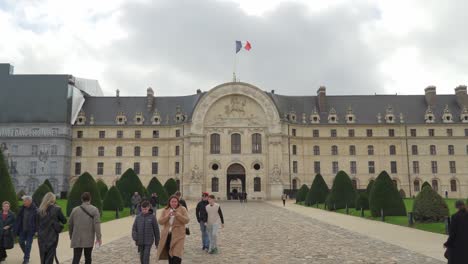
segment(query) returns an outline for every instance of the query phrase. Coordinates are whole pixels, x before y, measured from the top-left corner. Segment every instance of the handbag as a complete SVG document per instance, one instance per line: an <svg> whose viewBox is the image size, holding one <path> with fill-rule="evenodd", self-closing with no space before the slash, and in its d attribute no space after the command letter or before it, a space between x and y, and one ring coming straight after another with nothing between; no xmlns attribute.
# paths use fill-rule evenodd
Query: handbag
<svg viewBox="0 0 468 264"><path fill-rule="evenodd" d="M186 235L190 235L190 231L189 227L186 227L185 229L185 233Z"/></svg>
<svg viewBox="0 0 468 264"><path fill-rule="evenodd" d="M3 239L2 237L3 244L3 248L6 249L12 249L14 246L14 236L13 231L12 233L10 229L7 229L3 230Z"/></svg>

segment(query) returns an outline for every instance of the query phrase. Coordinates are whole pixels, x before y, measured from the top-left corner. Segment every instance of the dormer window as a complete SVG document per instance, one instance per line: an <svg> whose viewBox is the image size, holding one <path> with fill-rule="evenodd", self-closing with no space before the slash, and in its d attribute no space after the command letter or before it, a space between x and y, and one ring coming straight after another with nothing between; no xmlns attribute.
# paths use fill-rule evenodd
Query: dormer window
<svg viewBox="0 0 468 264"><path fill-rule="evenodd" d="M126 124L127 120L126 116L123 112L119 112L116 117L116 122L118 125L122 125Z"/></svg>
<svg viewBox="0 0 468 264"><path fill-rule="evenodd" d="M181 108L179 104L176 108L176 111L175 120L178 124L178 122L182 122L186 120L186 115L183 114Z"/></svg>
<svg viewBox="0 0 468 264"><path fill-rule="evenodd" d="M310 119L311 123L319 123L320 121L320 117L318 113L316 108L314 108L314 110L312 114L310 115Z"/></svg>
<svg viewBox="0 0 468 264"><path fill-rule="evenodd" d="M355 123L356 118L355 117L353 110L351 106L349 106L347 111L346 118L346 122L349 123Z"/></svg>
<svg viewBox="0 0 468 264"><path fill-rule="evenodd" d="M295 112L293 111L291 111L288 115L289 122L290 121L295 122L297 121L297 117Z"/></svg>
<svg viewBox="0 0 468 264"><path fill-rule="evenodd" d="M452 115L450 110L447 104L444 109L444 110L443 114L442 119L444 123L452 123L453 121Z"/></svg>
<svg viewBox="0 0 468 264"><path fill-rule="evenodd" d="M425 118L425 122L428 123L434 123L435 117L430 106L429 105L427 111L426 109Z"/></svg>
<svg viewBox="0 0 468 264"><path fill-rule="evenodd" d="M144 121L143 113L141 112L137 112L134 118L134 123L138 125L142 125Z"/></svg>
<svg viewBox="0 0 468 264"><path fill-rule="evenodd" d="M338 119L338 117L335 109L333 108L331 108L329 112L328 118L328 122L331 123L337 123Z"/></svg>
<svg viewBox="0 0 468 264"><path fill-rule="evenodd" d="M161 119L159 111L158 112L157 108L153 114L152 119L152 124L155 125L159 125L161 123Z"/></svg>
<svg viewBox="0 0 468 264"><path fill-rule="evenodd" d="M460 117L460 121L461 119L462 123L468 123L468 108L465 106L462 111Z"/></svg>
<svg viewBox="0 0 468 264"><path fill-rule="evenodd" d="M77 118L76 123L78 125L85 125L86 121L85 111L84 113L84 111L80 111Z"/></svg>
<svg viewBox="0 0 468 264"><path fill-rule="evenodd" d="M386 115L385 117L386 123L394 123L395 121L395 117L393 112L393 108L392 106L388 106L386 110Z"/></svg>

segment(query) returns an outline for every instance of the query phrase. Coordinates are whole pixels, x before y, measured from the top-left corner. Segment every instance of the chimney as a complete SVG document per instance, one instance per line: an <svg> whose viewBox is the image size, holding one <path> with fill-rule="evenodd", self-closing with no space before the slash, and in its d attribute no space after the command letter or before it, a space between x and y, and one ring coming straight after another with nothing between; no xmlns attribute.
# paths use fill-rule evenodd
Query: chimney
<svg viewBox="0 0 468 264"><path fill-rule="evenodd" d="M8 63L0 63L0 75L13 75L14 73L14 66Z"/></svg>
<svg viewBox="0 0 468 264"><path fill-rule="evenodd" d="M197 89L196 92L197 94L201 94L201 90L199 89Z"/></svg>
<svg viewBox="0 0 468 264"><path fill-rule="evenodd" d="M275 90L271 90L271 94L275 94Z"/></svg>
<svg viewBox="0 0 468 264"><path fill-rule="evenodd" d="M460 85L455 88L455 90L456 100L459 107L462 109L465 107L468 107L468 103L467 86L465 85Z"/></svg>
<svg viewBox="0 0 468 264"><path fill-rule="evenodd" d="M327 110L326 93L326 87L324 86L320 86L320 87L317 91L317 103L319 110L319 112L326 112Z"/></svg>
<svg viewBox="0 0 468 264"><path fill-rule="evenodd" d="M154 92L152 88L150 86L147 90L147 107L148 111L152 111L154 104Z"/></svg>
<svg viewBox="0 0 468 264"><path fill-rule="evenodd" d="M120 92L118 88L116 91L116 97L119 97L120 96Z"/></svg>
<svg viewBox="0 0 468 264"><path fill-rule="evenodd" d="M436 92L436 87L434 86L429 86L424 90L425 92L425 97L426 103L429 107L429 105L433 106L435 104Z"/></svg>

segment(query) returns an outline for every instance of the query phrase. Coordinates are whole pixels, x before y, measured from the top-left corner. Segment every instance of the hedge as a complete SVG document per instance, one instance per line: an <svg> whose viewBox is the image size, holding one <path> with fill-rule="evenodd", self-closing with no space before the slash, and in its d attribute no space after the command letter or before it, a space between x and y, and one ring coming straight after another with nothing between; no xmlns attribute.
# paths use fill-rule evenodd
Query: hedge
<svg viewBox="0 0 468 264"><path fill-rule="evenodd" d="M103 210L111 210L113 211L122 209L124 206L123 200L120 192L116 186L112 186L107 192L103 202Z"/></svg>
<svg viewBox="0 0 468 264"><path fill-rule="evenodd" d="M372 180L371 181L370 180L366 189L367 194L369 195L375 182L376 181Z"/></svg>
<svg viewBox="0 0 468 264"><path fill-rule="evenodd" d="M135 192L138 192L142 197L146 195L146 191L140 180L138 176L134 171L133 169L129 168L124 173L117 182L116 184L117 188L120 192L124 203L124 206L128 207L131 206L131 198Z"/></svg>
<svg viewBox="0 0 468 264"><path fill-rule="evenodd" d="M164 187L169 197L176 193L177 191L177 183L173 178L169 178L164 185Z"/></svg>
<svg viewBox="0 0 468 264"><path fill-rule="evenodd" d="M52 186L52 185L48 179L46 179L43 184L46 184L49 188L52 193L55 193L55 191L53 187Z"/></svg>
<svg viewBox="0 0 468 264"><path fill-rule="evenodd" d="M360 209L368 210L369 208L369 196L367 192L368 191L361 191L363 192L358 192L357 195L355 204L356 210L362 210Z"/></svg>
<svg viewBox="0 0 468 264"><path fill-rule="evenodd" d="M314 179L305 199L305 204L309 206L319 203L324 203L329 193L329 189L321 174L317 174Z"/></svg>
<svg viewBox="0 0 468 264"><path fill-rule="evenodd" d="M44 196L49 192L53 192L45 182L39 186L36 190L32 196L33 202L39 207L42 201Z"/></svg>
<svg viewBox="0 0 468 264"><path fill-rule="evenodd" d="M296 195L296 203L303 202L305 201L306 196L309 191L309 189L307 185L305 184L304 183L298 191Z"/></svg>
<svg viewBox="0 0 468 264"><path fill-rule="evenodd" d="M165 189L159 180L155 177L153 177L150 181L147 187L148 194L150 197L152 193L156 193L158 197L159 203L162 205L167 205L167 201L169 197Z"/></svg>
<svg viewBox="0 0 468 264"><path fill-rule="evenodd" d="M345 207L351 208L355 207L356 191L353 186L352 182L349 176L343 171L339 171L334 179L333 184L331 191L328 196L326 202L328 210L340 209L347 208Z"/></svg>
<svg viewBox="0 0 468 264"><path fill-rule="evenodd" d="M428 187L432 188L432 186L426 181L422 184L421 189L421 190L425 188L424 187L428 186Z"/></svg>
<svg viewBox="0 0 468 264"><path fill-rule="evenodd" d="M440 222L444 221L445 217L449 216L449 210L447 205L444 199L435 191L429 186L425 186L418 194L414 200L413 209L413 214L415 221L422 222Z"/></svg>
<svg viewBox="0 0 468 264"><path fill-rule="evenodd" d="M0 184L1 188L0 195L0 202L7 201L11 202L10 203L10 208L13 212L17 212L18 208L18 202L14 186L12 181L1 149L0 150Z"/></svg>
<svg viewBox="0 0 468 264"><path fill-rule="evenodd" d="M381 210L383 209L385 216L406 216L406 209L403 201L398 190L394 184L392 180L386 171L382 171L379 175L375 181L374 185L369 196L369 205L372 217L376 217L381 216Z"/></svg>
<svg viewBox="0 0 468 264"><path fill-rule="evenodd" d="M103 200L105 198L108 191L108 187L102 179L98 179L96 183L99 191L100 192L100 196Z"/></svg>
<svg viewBox="0 0 468 264"><path fill-rule="evenodd" d="M102 212L102 200L100 196L100 193L95 180L87 171L80 176L74 184L68 196L67 211L67 217L71 214L72 209L82 204L81 195L85 192L89 192L91 196L91 204L98 208L99 211Z"/></svg>

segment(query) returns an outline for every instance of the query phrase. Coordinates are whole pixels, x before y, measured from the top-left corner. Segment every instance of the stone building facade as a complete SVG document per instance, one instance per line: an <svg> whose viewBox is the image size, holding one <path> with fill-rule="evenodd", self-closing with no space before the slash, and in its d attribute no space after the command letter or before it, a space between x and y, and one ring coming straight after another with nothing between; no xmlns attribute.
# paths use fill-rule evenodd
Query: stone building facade
<svg viewBox="0 0 468 264"><path fill-rule="evenodd" d="M230 199L232 193L246 191L250 199L278 199L285 189L297 189L303 184L310 185L316 173L321 173L330 187L337 172L343 170L349 174L357 188L363 188L384 169L389 173L397 186L408 195L416 195L426 180L442 195L447 191L449 197L468 197L468 99L466 86L456 87L454 95L436 95L436 87L427 87L423 95L327 96L325 87L320 87L315 96L286 96L264 91L248 83L232 82L219 85L206 92L197 91L194 95L175 97L158 97L150 87L146 97L121 97L118 93L113 97L88 96L73 126L70 181L86 171L110 184L114 183L126 169L133 168L146 186L154 175L163 183L170 178L176 179L186 198L196 198L204 191L212 192L222 199Z"/></svg>

